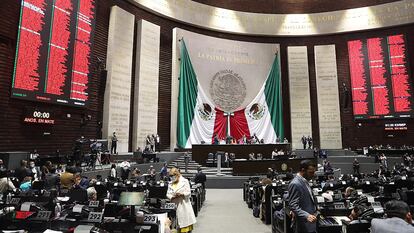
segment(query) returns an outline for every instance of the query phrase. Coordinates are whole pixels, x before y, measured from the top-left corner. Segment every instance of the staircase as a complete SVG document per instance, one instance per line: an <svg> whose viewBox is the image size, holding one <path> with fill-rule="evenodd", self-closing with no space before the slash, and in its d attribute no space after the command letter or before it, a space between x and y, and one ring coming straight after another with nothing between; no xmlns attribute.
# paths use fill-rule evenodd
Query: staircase
<svg viewBox="0 0 414 233"><path fill-rule="evenodd" d="M179 168L182 175L187 178L193 178L197 172L197 168L201 167L204 174L208 176L215 176L217 173L217 168L215 167L207 167L201 166L201 165L190 158L188 165L187 173L185 170L185 164L184 155L181 155L176 159L170 163L169 162L168 168L176 167ZM226 176L231 176L232 174L232 168L221 168L221 174L225 175Z"/></svg>

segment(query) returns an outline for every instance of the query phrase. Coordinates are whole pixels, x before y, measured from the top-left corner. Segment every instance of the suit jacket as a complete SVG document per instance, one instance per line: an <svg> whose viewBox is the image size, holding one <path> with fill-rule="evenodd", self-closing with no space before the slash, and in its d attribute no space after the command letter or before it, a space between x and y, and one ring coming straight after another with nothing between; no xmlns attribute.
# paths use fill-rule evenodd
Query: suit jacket
<svg viewBox="0 0 414 233"><path fill-rule="evenodd" d="M204 188L205 188L206 176L203 172L199 172L195 175L194 182L197 183L201 183L203 187Z"/></svg>
<svg viewBox="0 0 414 233"><path fill-rule="evenodd" d="M397 217L392 217L394 218L380 219L373 219L371 223L371 233L414 233L414 227L402 219Z"/></svg>
<svg viewBox="0 0 414 233"><path fill-rule="evenodd" d="M316 223L311 223L307 221L307 217L311 214L315 214L317 210L315 201L312 195L308 189L307 185L303 179L300 175L296 175L294 179L290 183L288 187L289 196L288 200L290 209L294 212L295 216L296 228L296 232L316 232Z"/></svg>
<svg viewBox="0 0 414 233"><path fill-rule="evenodd" d="M50 174L46 174L45 179L45 188L48 189L56 188L60 181L60 177L56 174L52 174L48 173Z"/></svg>

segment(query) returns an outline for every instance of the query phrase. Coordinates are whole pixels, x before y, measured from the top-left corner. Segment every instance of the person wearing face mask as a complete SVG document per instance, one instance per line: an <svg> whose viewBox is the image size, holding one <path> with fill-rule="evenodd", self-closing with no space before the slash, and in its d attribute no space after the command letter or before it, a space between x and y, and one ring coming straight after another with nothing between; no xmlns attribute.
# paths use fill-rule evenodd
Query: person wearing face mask
<svg viewBox="0 0 414 233"><path fill-rule="evenodd" d="M288 204L294 216L293 223L295 227L295 233L315 233L317 225L317 209L316 202L313 195L309 182L315 175L315 164L310 160L303 160L300 164L300 171L293 179L290 183L288 187L289 198L288 199Z"/></svg>
<svg viewBox="0 0 414 233"><path fill-rule="evenodd" d="M33 180L40 180L41 178L41 172L39 168L35 166L35 163L32 159L29 163L29 168L33 178Z"/></svg>
<svg viewBox="0 0 414 233"><path fill-rule="evenodd" d="M412 224L413 223L412 219L412 215L409 207L405 202L396 200L391 200L385 204L385 211L387 218L385 219L373 219L371 222L371 233L414 233L414 228Z"/></svg>
<svg viewBox="0 0 414 233"><path fill-rule="evenodd" d="M167 194L167 198L177 205L176 213L178 222L178 232L181 233L191 232L193 230L193 226L196 222L195 215L190 201L191 193L190 185L188 180L182 176L177 168L173 168L168 172L171 177L171 184L169 184Z"/></svg>

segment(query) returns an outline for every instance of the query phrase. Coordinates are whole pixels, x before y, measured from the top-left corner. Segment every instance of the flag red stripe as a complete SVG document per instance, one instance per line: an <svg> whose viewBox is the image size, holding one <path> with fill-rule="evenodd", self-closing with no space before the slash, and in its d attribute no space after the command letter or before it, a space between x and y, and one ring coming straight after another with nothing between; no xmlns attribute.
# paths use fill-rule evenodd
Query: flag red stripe
<svg viewBox="0 0 414 233"><path fill-rule="evenodd" d="M214 129L214 133L212 139L212 143L214 143L214 136L217 134L220 140L221 139L225 139L226 137L227 118L224 116L224 112L216 108L215 110L216 112L215 122Z"/></svg>
<svg viewBox="0 0 414 233"><path fill-rule="evenodd" d="M245 113L245 109L243 109L235 112L234 113L234 117L233 115L230 119L230 128L231 136L237 140L240 140L244 134L247 138L250 138L250 133L249 128L246 117Z"/></svg>

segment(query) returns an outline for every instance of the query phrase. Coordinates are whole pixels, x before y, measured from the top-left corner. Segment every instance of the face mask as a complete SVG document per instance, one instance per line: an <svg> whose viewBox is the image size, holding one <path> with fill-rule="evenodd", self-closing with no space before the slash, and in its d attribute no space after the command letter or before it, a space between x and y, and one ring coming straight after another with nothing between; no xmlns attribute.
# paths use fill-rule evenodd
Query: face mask
<svg viewBox="0 0 414 233"><path fill-rule="evenodd" d="M172 175L171 180L173 183L177 181L177 176L173 176Z"/></svg>

